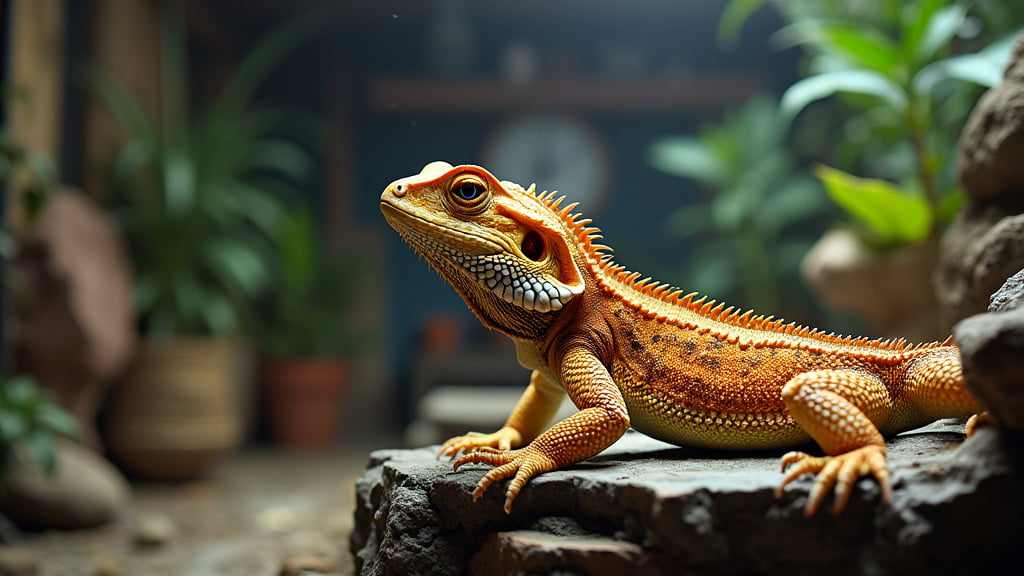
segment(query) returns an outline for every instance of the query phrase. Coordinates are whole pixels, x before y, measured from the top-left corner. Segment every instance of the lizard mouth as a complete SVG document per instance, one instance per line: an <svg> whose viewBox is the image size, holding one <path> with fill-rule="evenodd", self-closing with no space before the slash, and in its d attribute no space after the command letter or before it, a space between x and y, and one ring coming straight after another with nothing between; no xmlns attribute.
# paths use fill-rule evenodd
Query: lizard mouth
<svg viewBox="0 0 1024 576"><path fill-rule="evenodd" d="M583 292L583 285L569 286L551 277L545 277L542 271L534 268L493 240L438 225L385 201L381 201L381 209L387 221L412 247L440 271L443 262L461 269L480 286L505 301L523 309L545 313L560 310L573 298ZM436 238L447 238L455 241L447 243L437 242Z"/></svg>

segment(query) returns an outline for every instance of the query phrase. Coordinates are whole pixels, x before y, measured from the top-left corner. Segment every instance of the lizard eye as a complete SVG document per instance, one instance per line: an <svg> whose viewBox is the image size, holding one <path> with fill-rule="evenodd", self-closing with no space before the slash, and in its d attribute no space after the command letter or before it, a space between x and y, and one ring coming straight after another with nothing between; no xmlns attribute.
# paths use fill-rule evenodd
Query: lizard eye
<svg viewBox="0 0 1024 576"><path fill-rule="evenodd" d="M472 201L476 199L484 193L484 189L480 184L468 182L458 186L453 191L462 201Z"/></svg>
<svg viewBox="0 0 1024 576"><path fill-rule="evenodd" d="M467 213L478 213L486 207L490 198L489 192L484 183L474 176L467 177L454 180L449 192L449 197L451 202L457 210Z"/></svg>

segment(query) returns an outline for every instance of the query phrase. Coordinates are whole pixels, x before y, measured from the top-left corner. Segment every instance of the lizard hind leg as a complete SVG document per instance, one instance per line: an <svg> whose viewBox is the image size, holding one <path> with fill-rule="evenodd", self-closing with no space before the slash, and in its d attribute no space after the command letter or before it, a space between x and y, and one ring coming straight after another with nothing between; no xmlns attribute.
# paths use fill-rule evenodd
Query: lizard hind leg
<svg viewBox="0 0 1024 576"><path fill-rule="evenodd" d="M805 507L806 516L813 515L831 490L836 493L832 513L839 514L849 501L853 486L859 478L870 475L880 484L884 504L890 502L892 490L885 458L884 439L874 423L884 420L892 408L892 402L885 384L876 376L859 370L836 369L807 372L794 377L782 390L783 399L791 415L828 455L821 457L814 457L801 452L790 452L782 458L783 470L792 465L775 493L781 497L784 487L799 477L809 473L818 475Z"/></svg>

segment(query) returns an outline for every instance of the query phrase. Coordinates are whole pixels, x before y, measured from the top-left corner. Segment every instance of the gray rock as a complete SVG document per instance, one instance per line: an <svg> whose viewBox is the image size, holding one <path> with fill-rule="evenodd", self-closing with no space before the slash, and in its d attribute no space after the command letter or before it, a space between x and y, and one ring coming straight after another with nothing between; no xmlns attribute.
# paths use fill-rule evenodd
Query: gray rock
<svg viewBox="0 0 1024 576"><path fill-rule="evenodd" d="M991 295L1002 286L1006 279L1024 267L1024 214L1012 214L992 206L983 207L967 205L956 217L942 238L939 263L936 272L936 291L946 323L950 326L963 319L988 310Z"/></svg>
<svg viewBox="0 0 1024 576"><path fill-rule="evenodd" d="M669 566L668 560L646 553L640 545L607 537L590 535L580 536L566 536L531 530L518 530L498 533L488 536L480 550L472 559L470 565L470 574L484 576L499 574L508 575L523 575L561 573L582 574L614 574L622 576L661 576L675 573Z"/></svg>
<svg viewBox="0 0 1024 576"><path fill-rule="evenodd" d="M11 473L7 489L0 493L0 511L24 529L72 529L89 528L110 522L126 506L129 495L129 487L123 476L109 462L90 450L72 442L62 441L57 444L57 467L53 475L49 475L33 461L23 456L19 459L23 465L16 466Z"/></svg>
<svg viewBox="0 0 1024 576"><path fill-rule="evenodd" d="M895 488L894 500L888 508L878 503L879 492L873 480L859 481L848 509L837 518L824 513L807 520L802 510L810 480L797 481L779 501L772 494L780 479L778 453L713 453L673 447L632 432L599 456L572 467L543 474L531 480L517 500L510 516L502 511L504 481L491 488L476 504L470 494L487 467L468 467L453 474L449 463L435 460L436 448L376 451L357 485L356 527L349 541L359 574L463 574L519 558L538 569L526 573L576 572L582 561L604 558L590 574L613 574L624 560L649 567L648 575L670 565L671 572L789 574L826 570L831 574L948 574L981 571L1015 561L1024 536L1017 526L1024 502L1021 446L1008 443L994 428L984 428L960 446L962 427L945 422L922 432L904 434L890 441L888 452ZM538 538L527 530L544 532L550 537Z"/></svg>
<svg viewBox="0 0 1024 576"><path fill-rule="evenodd" d="M1022 307L1024 304L1024 269L1022 269L1007 280L1000 289L991 296L988 310L991 312L1000 312Z"/></svg>
<svg viewBox="0 0 1024 576"><path fill-rule="evenodd" d="M971 114L962 132L957 165L959 180L973 202L989 202L1001 205L1011 204L1018 208L1015 212L1019 212L1020 197L1024 192L1024 163L1019 161L1024 155L1024 67L1020 62L1024 60L1024 36L1017 40L1001 83L984 94Z"/></svg>
<svg viewBox="0 0 1024 576"><path fill-rule="evenodd" d="M984 94L970 115L962 132L958 150L958 177L968 196L968 200L942 238L939 261L935 276L935 286L944 322L950 326L963 319L986 310L990 295L1011 275L1024 267L1024 162L1019 161L1024 155L1024 35L1016 43L1002 82Z"/></svg>
<svg viewBox="0 0 1024 576"><path fill-rule="evenodd" d="M954 330L955 339L960 347L965 381L972 393L978 400L1002 426L1024 432L1024 308L1016 308L1008 311L979 314L960 322Z"/></svg>

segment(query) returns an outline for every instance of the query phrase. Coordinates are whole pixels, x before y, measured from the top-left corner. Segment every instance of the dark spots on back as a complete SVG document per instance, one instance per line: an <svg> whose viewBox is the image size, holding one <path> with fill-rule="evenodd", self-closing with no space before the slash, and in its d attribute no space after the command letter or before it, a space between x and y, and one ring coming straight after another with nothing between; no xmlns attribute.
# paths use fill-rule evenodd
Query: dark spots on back
<svg viewBox="0 0 1024 576"><path fill-rule="evenodd" d="M643 347L641 343L637 340L635 339L631 339L630 342L631 349L635 352L639 352L643 351Z"/></svg>
<svg viewBox="0 0 1024 576"><path fill-rule="evenodd" d="M657 334L656 334L652 336L652 340L651 338L652 343L658 343L661 339L661 335Z"/></svg>
<svg viewBox="0 0 1024 576"><path fill-rule="evenodd" d="M687 353L691 353L695 351L696 347L696 343L691 340L687 340L682 343L683 348L685 349Z"/></svg>
<svg viewBox="0 0 1024 576"><path fill-rule="evenodd" d="M696 363L700 366L708 370L717 370L721 368L721 363L717 358L710 356L706 355L702 355L697 359Z"/></svg>
<svg viewBox="0 0 1024 576"><path fill-rule="evenodd" d="M725 341L716 338L708 341L705 347L711 350L719 350L725 347L726 343Z"/></svg>

